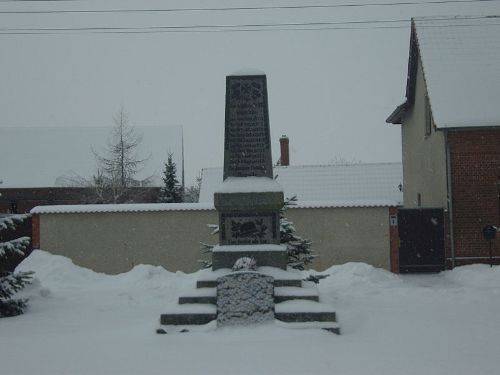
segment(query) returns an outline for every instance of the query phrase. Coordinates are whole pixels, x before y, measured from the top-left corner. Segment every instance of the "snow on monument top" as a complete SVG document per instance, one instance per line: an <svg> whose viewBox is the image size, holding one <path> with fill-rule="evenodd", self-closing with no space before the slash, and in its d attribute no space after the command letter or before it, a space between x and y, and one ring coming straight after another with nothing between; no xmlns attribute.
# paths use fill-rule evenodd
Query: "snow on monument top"
<svg viewBox="0 0 500 375"><path fill-rule="evenodd" d="M228 75L231 76L246 76L265 75L267 74L263 71L258 69L252 68L245 68L238 70Z"/></svg>
<svg viewBox="0 0 500 375"><path fill-rule="evenodd" d="M272 192L282 192L283 190L282 186L275 180L271 178L265 177L251 177L229 177L216 189L215 193L249 193Z"/></svg>

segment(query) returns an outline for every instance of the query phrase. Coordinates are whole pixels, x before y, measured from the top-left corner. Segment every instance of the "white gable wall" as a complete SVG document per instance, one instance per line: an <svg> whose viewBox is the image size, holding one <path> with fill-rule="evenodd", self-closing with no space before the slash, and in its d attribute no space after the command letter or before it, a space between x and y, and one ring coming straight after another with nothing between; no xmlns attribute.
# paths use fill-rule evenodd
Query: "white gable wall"
<svg viewBox="0 0 500 375"><path fill-rule="evenodd" d="M422 67L419 60L417 70L415 88L415 101L403 119L402 130L402 153L404 182L403 186L404 206L408 208L418 207L418 194L421 194L421 207L447 207L446 155L444 135L443 131L437 131L433 126L430 136L426 136L425 131L426 114L425 110L426 90Z"/></svg>

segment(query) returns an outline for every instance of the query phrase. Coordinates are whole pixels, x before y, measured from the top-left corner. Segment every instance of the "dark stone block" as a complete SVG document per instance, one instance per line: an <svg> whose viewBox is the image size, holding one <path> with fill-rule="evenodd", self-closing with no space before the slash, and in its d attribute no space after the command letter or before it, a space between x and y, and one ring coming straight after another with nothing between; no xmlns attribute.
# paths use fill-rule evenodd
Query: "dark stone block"
<svg viewBox="0 0 500 375"><path fill-rule="evenodd" d="M217 286L217 284L216 280L198 280L196 283L196 287L199 288L212 288Z"/></svg>
<svg viewBox="0 0 500 375"><path fill-rule="evenodd" d="M211 304L216 304L216 297L214 296L183 296L179 297L178 302L180 304L190 304L194 303Z"/></svg>
<svg viewBox="0 0 500 375"><path fill-rule="evenodd" d="M314 322L312 321L321 322L336 322L336 312L282 312L280 313L275 313L275 318L284 322Z"/></svg>
<svg viewBox="0 0 500 375"><path fill-rule="evenodd" d="M163 325L200 325L209 323L217 318L216 314L204 313L197 314L193 313L186 313L184 314L181 313L177 314L162 314L160 318L160 323Z"/></svg>
<svg viewBox="0 0 500 375"><path fill-rule="evenodd" d="M225 130L224 175L224 180L228 177L242 177L253 176L273 178L272 173L272 166L269 121L266 75L250 75L248 76L226 76L226 97Z"/></svg>
<svg viewBox="0 0 500 375"><path fill-rule="evenodd" d="M302 280L300 279L275 279L274 286L277 287L302 287Z"/></svg>

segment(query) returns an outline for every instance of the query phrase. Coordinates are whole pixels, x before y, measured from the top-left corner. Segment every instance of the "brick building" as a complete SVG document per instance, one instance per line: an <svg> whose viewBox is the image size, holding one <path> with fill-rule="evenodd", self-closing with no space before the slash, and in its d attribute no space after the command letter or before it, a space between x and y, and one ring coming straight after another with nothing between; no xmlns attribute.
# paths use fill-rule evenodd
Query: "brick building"
<svg viewBox="0 0 500 375"><path fill-rule="evenodd" d="M29 213L31 209L37 206L56 205L74 205L95 203L96 198L94 189L81 187L36 187L32 188L0 188L0 213ZM160 190L160 187L138 187L132 189L136 203L152 203L157 202Z"/></svg>
<svg viewBox="0 0 500 375"><path fill-rule="evenodd" d="M484 17L449 18L412 18L408 71L406 87L406 101L394 110L386 122L402 125L403 177L403 195L404 207L399 216L401 246L399 255L405 257L409 269L412 262L415 267L442 266L441 261L450 267L477 262L490 262L490 253L495 264L500 264L500 234L491 243L483 237L482 229L487 225L500 226L500 26L492 18ZM438 223L436 230L428 222Z"/></svg>

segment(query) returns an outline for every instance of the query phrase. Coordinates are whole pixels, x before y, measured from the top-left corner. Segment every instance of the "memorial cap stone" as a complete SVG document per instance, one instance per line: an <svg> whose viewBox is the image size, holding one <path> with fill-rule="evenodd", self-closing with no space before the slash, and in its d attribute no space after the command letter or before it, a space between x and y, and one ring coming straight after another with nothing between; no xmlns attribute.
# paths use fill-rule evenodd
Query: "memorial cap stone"
<svg viewBox="0 0 500 375"><path fill-rule="evenodd" d="M267 83L265 74L255 75L231 75L226 77L225 147L224 158L224 180L228 177L248 177L252 176L273 178L272 171L271 149L268 106Z"/></svg>

